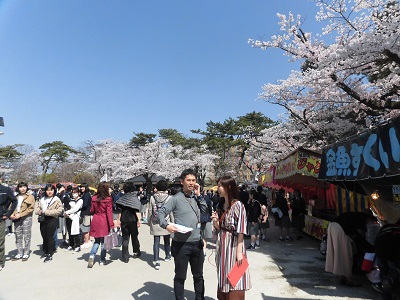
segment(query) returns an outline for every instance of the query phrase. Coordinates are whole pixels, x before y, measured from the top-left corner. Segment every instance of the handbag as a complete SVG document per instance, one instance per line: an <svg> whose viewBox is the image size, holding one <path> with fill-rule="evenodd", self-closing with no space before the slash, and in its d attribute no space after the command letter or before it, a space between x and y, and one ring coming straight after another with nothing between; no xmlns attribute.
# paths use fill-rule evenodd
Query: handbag
<svg viewBox="0 0 400 300"><path fill-rule="evenodd" d="M38 216L38 222L41 223L45 221L45 216L46 215L42 214Z"/></svg>
<svg viewBox="0 0 400 300"><path fill-rule="evenodd" d="M39 223L43 223L45 220L45 216L43 212L42 214L38 216L38 221ZM48 209L49 207L52 203L54 196L50 199L50 200L47 206Z"/></svg>
<svg viewBox="0 0 400 300"><path fill-rule="evenodd" d="M205 214L201 214L200 217L200 223L206 223L211 221L211 218L209 214L207 213Z"/></svg>

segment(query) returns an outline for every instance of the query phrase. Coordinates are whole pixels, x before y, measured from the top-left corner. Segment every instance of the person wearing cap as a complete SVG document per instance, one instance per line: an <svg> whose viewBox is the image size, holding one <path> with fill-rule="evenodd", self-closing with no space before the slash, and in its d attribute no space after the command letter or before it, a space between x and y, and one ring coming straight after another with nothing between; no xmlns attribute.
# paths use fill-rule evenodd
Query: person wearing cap
<svg viewBox="0 0 400 300"><path fill-rule="evenodd" d="M29 259L30 253L31 235L32 221L32 217L34 210L35 204L35 200L32 194L28 193L28 184L24 182L20 182L17 186L17 193L16 197L18 201L16 208L10 217L10 219L14 222L17 252L13 260L20 260L25 261Z"/></svg>
<svg viewBox="0 0 400 300"><path fill-rule="evenodd" d="M2 178L0 175L0 272L4 268L5 262L5 220L9 219L11 215L17 206L18 201L13 192L10 188L5 186L1 184L2 182Z"/></svg>

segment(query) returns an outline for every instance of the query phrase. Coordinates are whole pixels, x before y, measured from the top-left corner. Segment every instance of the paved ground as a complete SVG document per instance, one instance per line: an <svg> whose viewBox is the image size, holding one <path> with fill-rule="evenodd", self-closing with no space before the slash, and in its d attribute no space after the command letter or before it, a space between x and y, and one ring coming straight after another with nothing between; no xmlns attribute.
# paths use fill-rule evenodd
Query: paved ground
<svg viewBox="0 0 400 300"><path fill-rule="evenodd" d="M32 255L28 262L7 261L5 268L0 273L0 299L5 300L22 298L27 299L53 300L76 299L108 299L129 300L174 299L173 288L174 262L161 262L161 270L154 270L152 263L152 240L147 224L140 227L140 239L143 256L139 259L133 259L127 264L120 261L120 248L112 249L107 256L108 264L102 267L97 264L91 269L87 269L88 248L79 253L73 254L59 249L51 263L45 264L38 258L41 254L40 247L41 240L38 223L34 221L33 230ZM363 283L363 287L355 288L341 286L336 276L324 272L324 258L318 251L319 242L310 236L300 241L279 243L277 230L274 226L270 231L271 242L264 242L260 249L248 253L253 288L246 293L246 298L251 300L274 299L380 299L380 295L372 289L364 276L359 278ZM206 289L206 299L216 299L216 272L212 249L208 249L204 270ZM6 253L9 258L15 254L15 237L6 237ZM194 299L193 287L190 270L185 286L187 299ZM160 257L164 257L163 250Z"/></svg>

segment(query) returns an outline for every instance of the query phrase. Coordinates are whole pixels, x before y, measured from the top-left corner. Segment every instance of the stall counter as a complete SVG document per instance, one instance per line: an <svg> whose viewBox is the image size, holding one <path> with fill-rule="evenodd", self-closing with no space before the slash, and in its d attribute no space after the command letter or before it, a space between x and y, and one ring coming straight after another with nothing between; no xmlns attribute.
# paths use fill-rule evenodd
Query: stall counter
<svg viewBox="0 0 400 300"><path fill-rule="evenodd" d="M327 234L327 229L329 225L330 221L308 215L305 215L305 225L304 232L320 240L322 240L323 235Z"/></svg>

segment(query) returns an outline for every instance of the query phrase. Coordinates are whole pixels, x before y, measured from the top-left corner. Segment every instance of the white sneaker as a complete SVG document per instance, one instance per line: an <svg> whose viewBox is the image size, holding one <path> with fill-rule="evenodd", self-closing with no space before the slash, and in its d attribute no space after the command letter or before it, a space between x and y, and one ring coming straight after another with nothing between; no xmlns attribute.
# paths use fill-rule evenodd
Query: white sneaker
<svg viewBox="0 0 400 300"><path fill-rule="evenodd" d="M158 270L160 269L160 265L159 261L156 261L155 264L155 269Z"/></svg>
<svg viewBox="0 0 400 300"><path fill-rule="evenodd" d="M94 264L94 260L95 258L92 254L90 257L89 255L88 266L86 267L91 268L92 268Z"/></svg>
<svg viewBox="0 0 400 300"><path fill-rule="evenodd" d="M104 266L105 264L105 262L104 261L100 261L99 264L100 266Z"/></svg>
<svg viewBox="0 0 400 300"><path fill-rule="evenodd" d="M73 247L71 246L67 246L69 247L65 250L70 251L74 250L73 249Z"/></svg>
<svg viewBox="0 0 400 300"><path fill-rule="evenodd" d="M74 253L82 251L81 250L81 248L80 247L76 247L73 251Z"/></svg>

